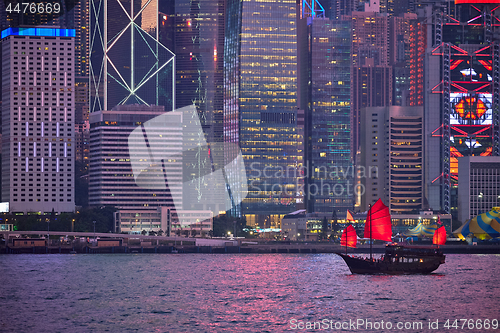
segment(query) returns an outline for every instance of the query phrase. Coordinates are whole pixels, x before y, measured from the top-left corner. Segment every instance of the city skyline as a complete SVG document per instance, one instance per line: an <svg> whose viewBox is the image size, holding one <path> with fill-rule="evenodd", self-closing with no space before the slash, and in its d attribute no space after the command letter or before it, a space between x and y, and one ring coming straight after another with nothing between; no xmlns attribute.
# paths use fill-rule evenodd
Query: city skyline
<svg viewBox="0 0 500 333"><path fill-rule="evenodd" d="M366 210L368 179L378 197L384 197L394 214L406 214L428 209L458 216L458 158L469 155L496 156L500 153L499 114L499 9L490 3L471 6L466 3L441 6L441 1L398 7L391 1L368 4L345 1L306 1L284 0L267 3L248 1L153 1L144 6L130 0L130 11L114 0L80 2L58 17L40 16L2 16L2 26L25 24L51 25L54 31L64 31L64 27L76 28L70 37L74 46L58 57L72 57L69 86L71 103L62 114L71 129L65 149L71 148L71 196L75 195L75 174L78 179L78 189L87 184L101 188L102 175L89 171L89 160L100 164L102 144L91 136L94 126L92 114L120 112L119 106L141 105L162 106L166 112L188 105L195 105L207 145L213 145L208 157L215 171L234 160L240 148L245 166L248 195L229 190L233 204L230 215L244 217L250 226L278 227L284 215L300 209L313 213L343 214L349 209L353 211ZM398 123L398 137L390 114L391 106L422 107L420 138L409 144L403 119ZM391 169L389 178L375 181L356 172L353 177L331 177L333 168L346 175L348 171L377 166L379 178ZM237 173L228 172L226 183L212 184L214 196L222 196L227 185L241 182ZM382 107L380 128L368 135L369 114L374 107ZM3 128L4 157L13 152L8 144L15 127ZM24 30L13 27L2 31L2 48L6 45L8 36ZM13 58L3 64L3 72L15 71ZM412 149L420 149L413 161L402 156ZM417 185L413 194L400 190L410 183ZM12 180L4 171L2 193ZM408 145L406 153L397 153L393 145ZM394 175L411 169L410 180ZM189 204L192 210L207 208L206 204ZM457 36L457 22L466 22ZM10 99L3 97L2 106L6 110ZM190 165L184 163L182 169L187 175ZM90 206L101 205L91 198ZM120 192L111 193L116 198L120 198Z"/></svg>

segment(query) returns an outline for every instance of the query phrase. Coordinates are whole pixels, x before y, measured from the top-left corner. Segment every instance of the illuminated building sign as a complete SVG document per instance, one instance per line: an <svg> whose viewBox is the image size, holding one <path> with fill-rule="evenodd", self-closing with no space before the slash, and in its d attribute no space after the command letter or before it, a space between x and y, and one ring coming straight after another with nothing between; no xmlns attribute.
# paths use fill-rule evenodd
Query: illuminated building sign
<svg viewBox="0 0 500 333"><path fill-rule="evenodd" d="M76 37L75 29L68 29L46 28L9 28L1 31L1 37L2 39L8 36L27 36L60 37Z"/></svg>

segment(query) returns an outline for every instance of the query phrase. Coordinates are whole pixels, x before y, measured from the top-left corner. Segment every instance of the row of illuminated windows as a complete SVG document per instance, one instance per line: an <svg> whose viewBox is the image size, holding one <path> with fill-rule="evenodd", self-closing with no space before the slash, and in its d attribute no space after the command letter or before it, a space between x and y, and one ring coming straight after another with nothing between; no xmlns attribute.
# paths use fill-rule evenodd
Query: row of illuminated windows
<svg viewBox="0 0 500 333"><path fill-rule="evenodd" d="M25 202L27 200L23 199L20 199L21 202ZM16 202L19 200L16 198L15 198L12 200ZM44 199L44 202L48 202L50 200L48 199ZM72 202L72 199L67 199L67 202ZM37 199L34 201L39 202L41 201L41 199ZM33 199L30 199L27 201L32 202L33 202ZM58 201L63 202L64 202L64 199L61 199ZM52 199L52 202L56 202L56 199Z"/></svg>

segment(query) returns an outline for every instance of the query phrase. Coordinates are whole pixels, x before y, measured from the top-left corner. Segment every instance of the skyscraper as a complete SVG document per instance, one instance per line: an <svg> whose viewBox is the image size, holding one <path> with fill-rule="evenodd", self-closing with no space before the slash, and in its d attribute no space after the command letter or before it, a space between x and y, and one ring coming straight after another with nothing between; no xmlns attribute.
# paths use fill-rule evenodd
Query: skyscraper
<svg viewBox="0 0 500 333"><path fill-rule="evenodd" d="M173 110L175 103L175 97L173 93L173 83L174 54L159 41L159 17L157 1L145 2L134 0L121 1L113 0L90 0L90 112L112 109L115 105L133 104L164 105L166 110Z"/></svg>
<svg viewBox="0 0 500 333"><path fill-rule="evenodd" d="M2 32L2 158L2 201L9 202L11 212L55 212L72 212L75 206L74 191L74 162L75 158L74 137L74 30L50 28L8 28Z"/></svg>
<svg viewBox="0 0 500 333"><path fill-rule="evenodd" d="M457 0L456 5L448 9L440 4L430 5L425 9L429 38L426 51L426 67L425 133L429 133L426 139L425 152L426 193L430 208L453 214L456 219L457 212L458 158L462 156L500 156L500 26L498 22L500 17L500 8L495 4L476 1Z"/></svg>
<svg viewBox="0 0 500 333"><path fill-rule="evenodd" d="M306 118L308 143L306 150L306 164L309 168L307 177L305 198L309 212L332 212L336 210L345 211L352 208L353 202L354 175L351 154L350 98L351 88L350 66L351 62L351 43L350 20L332 20L324 18L313 18L309 23L309 41L310 63L308 67L310 87L309 106Z"/></svg>
<svg viewBox="0 0 500 333"><path fill-rule="evenodd" d="M90 136L89 204L93 206L102 206L107 205L121 207L175 206L173 201L177 201L177 209L182 208L182 174L182 157L179 153L175 161L167 160L160 171L153 170L144 173L142 181L148 183L150 187L137 185L134 176L131 163L131 155L137 154L129 144L129 136L139 125L165 113L163 106L129 105L118 105L113 110L105 111L97 111L90 114L91 131ZM168 123L159 121L144 129L144 138L149 144L148 148L151 154L170 156L178 152L182 144L182 114L176 114L167 119L172 121ZM167 171L170 176L167 183L164 175ZM159 182L162 186L152 187ZM162 144L154 144L160 140Z"/></svg>
<svg viewBox="0 0 500 333"><path fill-rule="evenodd" d="M345 17L345 19L352 18L352 62L351 66L352 80L352 102L351 106L352 122L352 152L354 160L359 147L360 123L360 108L370 106L387 106L392 105L392 69L389 65L389 40L388 17L376 12L353 12L350 17Z"/></svg>
<svg viewBox="0 0 500 333"><path fill-rule="evenodd" d="M176 60L175 87L176 105L177 109L190 105L195 105L207 143L222 143L224 139L223 130L223 74L224 46L224 21L225 1L219 0L177 0L171 2L170 14L164 13L160 27L165 30L165 45L175 53ZM223 149L216 149L212 144L211 159L215 169L220 169L225 165ZM211 196L223 196L225 189L225 183L217 183L211 190ZM190 206L191 198L184 198L185 209L196 209ZM208 209L202 205L198 209Z"/></svg>
<svg viewBox="0 0 500 333"><path fill-rule="evenodd" d="M262 224L273 219L272 215L281 215L295 210L297 193L296 176L298 171L297 138L297 9L295 0L281 0L265 3L256 0L244 1L231 0L227 2L224 56L225 79L224 112L224 138L226 142L239 142L245 162L249 187L248 197L242 202L241 213L247 217L247 221L255 221ZM226 156L235 152L225 152Z"/></svg>
<svg viewBox="0 0 500 333"><path fill-rule="evenodd" d="M423 107L419 106L410 107L390 106L388 107L370 107L362 109L361 153L360 158L362 164L366 167L362 181L365 191L361 201L361 210L366 210L380 198L385 202L387 202L392 214L406 214L417 213L424 208L423 175Z"/></svg>

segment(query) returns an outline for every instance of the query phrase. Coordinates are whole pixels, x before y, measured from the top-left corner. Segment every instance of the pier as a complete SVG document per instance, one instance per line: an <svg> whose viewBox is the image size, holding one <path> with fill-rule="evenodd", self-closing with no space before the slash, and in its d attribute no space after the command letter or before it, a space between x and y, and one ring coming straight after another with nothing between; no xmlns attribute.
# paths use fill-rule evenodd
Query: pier
<svg viewBox="0 0 500 333"><path fill-rule="evenodd" d="M255 253L259 254L274 253L293 253L298 254L313 253L328 253L345 252L345 247L333 242L290 242L268 241L249 239L194 238L104 233L80 232L50 232L50 237L59 236L59 239L53 239L47 240L47 231L2 231L3 239L0 245L0 254L17 254L22 253L43 254L47 253L52 254L84 253L88 254L111 253L203 253L207 254L214 253ZM500 254L500 244L492 244L475 245L459 244L452 244L439 246L445 254L458 253L483 254ZM348 253L362 254L369 253L369 245L364 244L357 247L348 249ZM373 253L385 253L385 244L373 244Z"/></svg>

